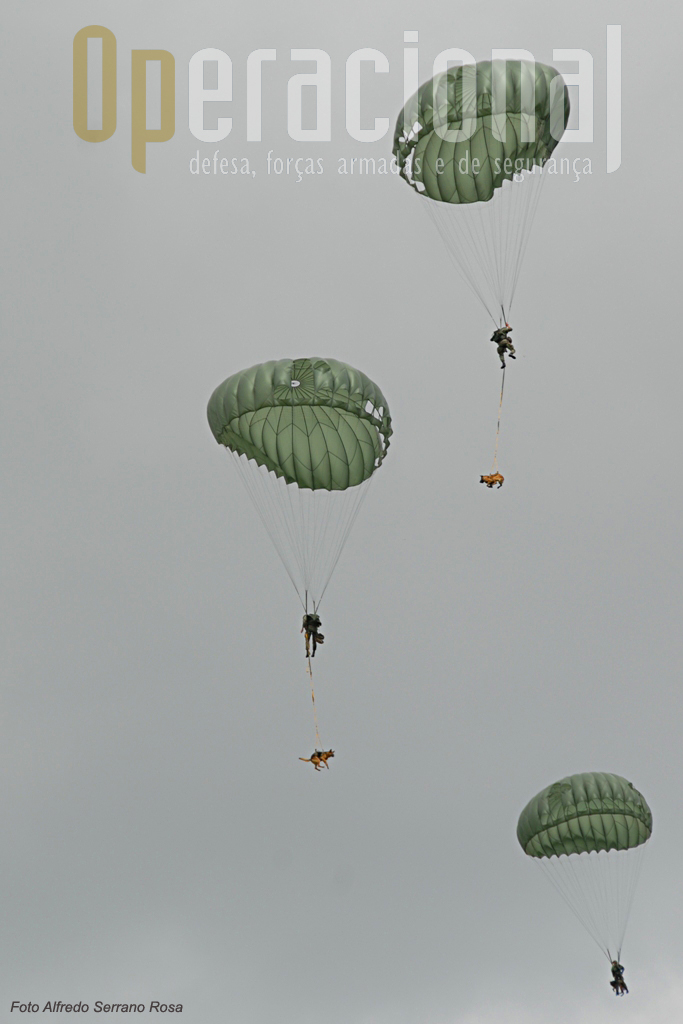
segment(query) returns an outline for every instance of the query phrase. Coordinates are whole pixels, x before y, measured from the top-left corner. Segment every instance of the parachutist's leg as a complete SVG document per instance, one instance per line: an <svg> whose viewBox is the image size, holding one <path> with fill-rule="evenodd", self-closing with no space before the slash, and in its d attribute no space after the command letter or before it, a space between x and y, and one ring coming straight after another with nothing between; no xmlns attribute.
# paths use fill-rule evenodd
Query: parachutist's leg
<svg viewBox="0 0 683 1024"><path fill-rule="evenodd" d="M307 631L305 634L305 638L306 658L310 658L310 649L309 634Z"/></svg>

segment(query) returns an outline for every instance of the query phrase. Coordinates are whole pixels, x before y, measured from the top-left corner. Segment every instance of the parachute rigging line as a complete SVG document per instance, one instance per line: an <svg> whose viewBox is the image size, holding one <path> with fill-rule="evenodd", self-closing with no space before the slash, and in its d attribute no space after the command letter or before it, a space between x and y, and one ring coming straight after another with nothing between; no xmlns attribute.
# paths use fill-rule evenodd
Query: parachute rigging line
<svg viewBox="0 0 683 1024"><path fill-rule="evenodd" d="M440 202L426 196L420 187L416 188L424 209L440 234L452 263L477 297L492 321L496 324L495 307L501 308L504 323L510 314L525 255L546 177L545 168L537 166L514 176L513 181L506 181L491 199L486 203L456 204ZM409 181L413 163L410 158L406 161Z"/></svg>
<svg viewBox="0 0 683 1024"><path fill-rule="evenodd" d="M239 475L255 507L299 597L303 610L307 611L306 590L313 609L317 611L371 483L372 477L344 491L307 490L270 475L265 467L258 467L245 456L228 449L239 471Z"/></svg>
<svg viewBox="0 0 683 1024"><path fill-rule="evenodd" d="M547 861L542 858L533 858L536 863L577 919L610 962L614 959L620 960L624 937L645 854L645 844L632 851L617 850L583 853L578 857L559 856Z"/></svg>

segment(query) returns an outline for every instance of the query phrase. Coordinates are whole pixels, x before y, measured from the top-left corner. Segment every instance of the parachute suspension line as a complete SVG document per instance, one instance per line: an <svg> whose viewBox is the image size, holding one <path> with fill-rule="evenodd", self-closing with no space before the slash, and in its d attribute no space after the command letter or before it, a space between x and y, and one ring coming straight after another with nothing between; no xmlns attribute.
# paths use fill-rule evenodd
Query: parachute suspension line
<svg viewBox="0 0 683 1024"><path fill-rule="evenodd" d="M297 489L296 500L306 512L305 541L310 548L311 560L306 572L306 580L317 610L339 559L359 510L363 502L371 481L371 477L359 485L342 491L322 491L308 492ZM294 486L290 484L289 491L294 491Z"/></svg>
<svg viewBox="0 0 683 1024"><path fill-rule="evenodd" d="M226 447L238 469L240 477L253 504L280 557L286 571L305 610L305 605L302 599L295 577L295 569L287 555L287 547L295 547L296 541L292 536L288 521L279 515L275 503L275 495L267 485L263 474L259 471L260 467L249 467L247 456L241 456Z"/></svg>
<svg viewBox="0 0 683 1024"><path fill-rule="evenodd" d="M349 534L354 524L366 497L371 482L373 478L372 476L354 489L361 491L356 502L349 504L345 520L339 532L335 549L332 554L331 566L328 578L315 605L315 611L319 607L332 575L336 567Z"/></svg>
<svg viewBox="0 0 683 1024"><path fill-rule="evenodd" d="M421 205L436 227L441 237L451 261L474 293L496 326L496 320L489 307L484 291L478 281L475 269L483 271L483 277L488 277L487 268L477 259L477 245L470 221L466 214L459 226L463 239L462 248L470 250L474 257L469 259L460 250L456 235L455 226L452 221L455 211L442 211L440 208L443 204L427 199L421 201ZM474 267L475 262L479 264L478 269Z"/></svg>
<svg viewBox="0 0 683 1024"><path fill-rule="evenodd" d="M316 610L340 556L370 483L372 477L356 486L336 491L301 489L295 484L287 484L285 480L243 456L232 453L238 468L240 477L273 543L305 610L305 592Z"/></svg>
<svg viewBox="0 0 683 1024"><path fill-rule="evenodd" d="M609 958L609 953L599 936L599 927L594 919L586 920L586 915L579 910L574 904L572 891L565 878L553 871L552 867L547 864L545 858L533 858L576 918L589 934L603 954ZM570 859L564 855L565 860Z"/></svg>
<svg viewBox="0 0 683 1024"><path fill-rule="evenodd" d="M622 873L622 880L620 896L626 908L622 925L618 940L616 958L619 962L626 928L628 923L635 894L641 872L645 854L646 844L641 844L636 850L632 851L635 855L632 871Z"/></svg>
<svg viewBox="0 0 683 1024"><path fill-rule="evenodd" d="M518 258L512 283L508 306L508 312L512 305L532 228L535 220L544 183L547 177L545 173L545 165L533 169L531 173L533 184L529 185L532 194L529 202L526 206L519 229L518 240Z"/></svg>
<svg viewBox="0 0 683 1024"><path fill-rule="evenodd" d="M595 851L574 855L546 858L534 858L574 915L609 960L620 958L624 936L642 864L645 844L627 850Z"/></svg>
<svg viewBox="0 0 683 1024"><path fill-rule="evenodd" d="M466 204L447 203L421 196L421 202L442 237L453 263L495 323L494 310L502 307L505 319L509 314L545 178L542 167L536 166L504 182L489 201Z"/></svg>
<svg viewBox="0 0 683 1024"><path fill-rule="evenodd" d="M496 436L493 461L491 469L491 475L495 474L497 471L498 462L497 464L498 454L500 429L501 421L504 390L505 376L506 370L504 366L502 374L502 379L499 404Z"/></svg>

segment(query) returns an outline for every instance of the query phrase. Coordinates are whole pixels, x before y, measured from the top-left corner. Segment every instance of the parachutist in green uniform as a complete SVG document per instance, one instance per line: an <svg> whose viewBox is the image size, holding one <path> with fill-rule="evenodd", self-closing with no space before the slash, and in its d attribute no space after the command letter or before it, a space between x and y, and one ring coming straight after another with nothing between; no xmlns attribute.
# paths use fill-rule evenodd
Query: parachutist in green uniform
<svg viewBox="0 0 683 1024"><path fill-rule="evenodd" d="M628 994L628 990L623 976L624 968L617 960L613 960L611 964L611 968L613 979L610 984L614 991L615 995L621 995Z"/></svg>
<svg viewBox="0 0 683 1024"><path fill-rule="evenodd" d="M306 613L303 618L303 622L301 632L305 633L306 658L315 657L316 647L324 642L324 636L320 633L321 621L317 613Z"/></svg>
<svg viewBox="0 0 683 1024"><path fill-rule="evenodd" d="M509 354L510 358L516 359L515 349L508 336L512 328L506 323L505 328L497 328L494 332L490 340L497 344L497 351L501 361L501 368L505 370L505 353Z"/></svg>

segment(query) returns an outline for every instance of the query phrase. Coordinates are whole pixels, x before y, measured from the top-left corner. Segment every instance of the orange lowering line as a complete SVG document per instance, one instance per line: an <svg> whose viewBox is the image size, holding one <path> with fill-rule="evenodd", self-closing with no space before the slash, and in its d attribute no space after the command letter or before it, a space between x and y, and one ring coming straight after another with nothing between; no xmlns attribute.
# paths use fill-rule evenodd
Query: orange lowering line
<svg viewBox="0 0 683 1024"><path fill-rule="evenodd" d="M307 660L308 663L307 668L311 683L311 691L313 710L315 729L315 734L316 750L322 750L322 747L320 739L314 690L312 670L311 660L310 655Z"/></svg>
<svg viewBox="0 0 683 1024"><path fill-rule="evenodd" d="M499 441L500 430L502 411L505 377L505 366L502 373L502 381L500 395L496 436L494 455L491 471L491 476L497 472L497 464Z"/></svg>

